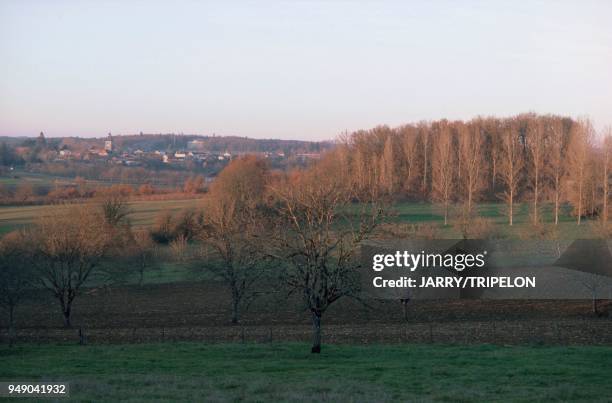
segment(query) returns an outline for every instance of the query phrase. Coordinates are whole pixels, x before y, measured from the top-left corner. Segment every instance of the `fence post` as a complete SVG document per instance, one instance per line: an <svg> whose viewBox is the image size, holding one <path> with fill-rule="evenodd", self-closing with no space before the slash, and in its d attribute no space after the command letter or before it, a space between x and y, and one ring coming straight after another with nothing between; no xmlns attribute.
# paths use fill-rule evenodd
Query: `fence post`
<svg viewBox="0 0 612 403"><path fill-rule="evenodd" d="M79 337L79 345L85 345L87 344L86 335L82 327L79 327L79 333L78 331Z"/></svg>

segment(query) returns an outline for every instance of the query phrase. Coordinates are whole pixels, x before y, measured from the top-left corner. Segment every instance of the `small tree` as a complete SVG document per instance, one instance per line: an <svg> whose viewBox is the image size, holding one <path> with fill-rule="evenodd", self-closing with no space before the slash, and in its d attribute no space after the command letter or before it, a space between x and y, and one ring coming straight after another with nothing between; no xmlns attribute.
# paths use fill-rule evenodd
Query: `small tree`
<svg viewBox="0 0 612 403"><path fill-rule="evenodd" d="M24 298L28 289L32 286L34 279L33 273L27 259L27 252L23 240L22 234L18 233L9 233L3 237L0 243L0 303L6 310L8 314L8 325L9 345L12 346L14 337L14 319L15 309Z"/></svg>
<svg viewBox="0 0 612 403"><path fill-rule="evenodd" d="M184 184L183 189L184 192L187 193L195 194L204 192L205 188L205 181L203 176L199 175L187 179Z"/></svg>
<svg viewBox="0 0 612 403"><path fill-rule="evenodd" d="M275 237L275 256L284 264L289 264L284 273L284 281L291 293L295 292L302 296L305 305L311 314L313 329L312 353L321 353L321 323L322 317L328 308L339 299L349 296L356 297L359 290L359 282L356 274L360 264L356 256L360 245L372 232L381 220L383 211L375 189L357 189L348 185L349 181L337 174L338 170L327 160L309 170L292 175L284 183L273 190L278 199L277 210L280 219Z"/></svg>
<svg viewBox="0 0 612 403"><path fill-rule="evenodd" d="M129 248L128 247L129 260L133 262L138 274L139 278L138 282L139 286L142 286L144 279L144 275L147 270L155 265L156 259L157 249L156 245L151 236L150 232L146 230L138 230L133 233L133 241Z"/></svg>
<svg viewBox="0 0 612 403"><path fill-rule="evenodd" d="M40 218L37 224L29 233L34 254L33 261L43 286L51 291L60 304L65 326L72 327L71 318L73 303L83 286L97 267L111 244L111 238L113 231L109 229L104 217L95 209L89 209L84 206L60 211L53 215Z"/></svg>
<svg viewBox="0 0 612 403"><path fill-rule="evenodd" d="M131 210L128 204L128 198L117 191L112 191L110 190L102 194L99 198L100 207L106 224L114 227L118 227L124 225L129 225L128 216L131 214Z"/></svg>

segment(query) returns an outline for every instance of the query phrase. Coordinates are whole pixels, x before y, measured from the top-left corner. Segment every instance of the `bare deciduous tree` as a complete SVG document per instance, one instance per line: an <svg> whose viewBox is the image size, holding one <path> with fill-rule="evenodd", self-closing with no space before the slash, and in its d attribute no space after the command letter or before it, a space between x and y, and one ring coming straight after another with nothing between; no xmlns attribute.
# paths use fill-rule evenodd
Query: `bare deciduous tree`
<svg viewBox="0 0 612 403"><path fill-rule="evenodd" d="M551 124L549 128L550 149L548 153L548 164L550 171L552 192L553 194L553 203L554 223L558 226L560 209L567 171L567 164L565 160L565 156L567 151L567 137L564 132L562 120L556 118Z"/></svg>
<svg viewBox="0 0 612 403"><path fill-rule="evenodd" d="M533 209L532 216L533 224L537 225L539 221L539 207L538 203L542 185L542 178L545 173L544 171L546 167L545 162L546 145L545 128L542 119L529 122L527 130L527 148L530 158L531 169L529 170L533 195Z"/></svg>
<svg viewBox="0 0 612 403"><path fill-rule="evenodd" d="M422 191L424 194L428 194L428 175L429 163L430 135L430 130L429 126L425 123L419 124L419 129L422 148Z"/></svg>
<svg viewBox="0 0 612 403"><path fill-rule="evenodd" d="M262 207L264 201L268 171L265 163L253 157L245 157L233 161L223 170L211 187L204 204L204 218L200 239L204 246L204 268L216 274L230 289L232 300L232 323L238 323L241 309L256 295L254 287L263 274L268 255L264 247L266 241L266 222Z"/></svg>
<svg viewBox="0 0 612 403"><path fill-rule="evenodd" d="M402 134L401 141L405 174L403 178L404 189L410 191L413 180L415 167L417 164L417 136L414 127L410 126L406 126L400 129L400 133Z"/></svg>
<svg viewBox="0 0 612 403"><path fill-rule="evenodd" d="M22 301L34 282L35 278L27 259L28 253L22 234L15 231L4 236L0 242L0 303L6 310L8 314L8 326L9 345L12 346L14 338L14 319L15 309Z"/></svg>
<svg viewBox="0 0 612 403"><path fill-rule="evenodd" d="M479 128L471 125L461 125L459 131L459 152L463 174L462 186L465 193L464 195L466 204L466 214L469 215L473 209L473 205L482 189L483 182L482 179L483 149L484 139L483 135Z"/></svg>
<svg viewBox="0 0 612 403"><path fill-rule="evenodd" d="M138 282L139 286L142 286L144 279L145 272L150 268L154 266L156 261L157 249L156 243L153 240L149 231L145 230L138 230L133 233L132 241L128 248L127 252L130 258L129 261L133 262L138 274Z"/></svg>
<svg viewBox="0 0 612 403"><path fill-rule="evenodd" d="M393 135L388 135L385 141L383 152L380 161L380 183L386 192L390 194L394 193L396 189L396 165L398 160L395 154L395 147Z"/></svg>
<svg viewBox="0 0 612 403"><path fill-rule="evenodd" d="M582 216L586 213L584 209L587 177L587 168L589 161L590 144L592 133L592 127L589 121L583 121L572 126L571 135L570 146L568 150L568 158L571 169L572 188L570 193L577 218L577 224L581 225Z"/></svg>
<svg viewBox="0 0 612 403"><path fill-rule="evenodd" d="M117 227L121 225L129 225L128 217L131 212L128 203L127 197L118 192L108 191L99 196L99 202L102 213L106 223L114 227Z"/></svg>
<svg viewBox="0 0 612 403"><path fill-rule="evenodd" d="M448 225L449 205L451 201L454 179L454 169L456 162L453 151L454 149L453 139L449 127L445 125L441 129L437 137L433 147L432 160L432 194L435 199L443 204L444 212L444 225Z"/></svg>
<svg viewBox="0 0 612 403"><path fill-rule="evenodd" d="M501 143L502 149L502 154L499 166L499 172L500 178L505 186L505 190L503 194L503 200L507 203L508 209L509 225L513 225L514 204L518 188L521 177L520 177L523 166L523 156L516 129L511 123L505 129L502 135Z"/></svg>
<svg viewBox="0 0 612 403"><path fill-rule="evenodd" d="M34 252L34 257L33 261L38 273L42 285L51 291L60 304L65 326L71 327L71 318L73 302L86 282L97 267L111 244L111 237L113 233L107 226L105 219L96 209L91 209L84 206L57 211L53 216L41 217L36 225L29 233L30 242Z"/></svg>
<svg viewBox="0 0 612 403"><path fill-rule="evenodd" d="M612 162L612 127L607 127L604 132L603 145L603 164L602 187L603 194L602 195L602 220L604 225L607 225L608 219L609 209L608 204L609 198L610 166Z"/></svg>
<svg viewBox="0 0 612 403"><path fill-rule="evenodd" d="M313 329L313 338L312 353L319 353L321 349L321 324L322 316L333 303L346 296L355 296L358 289L357 271L359 264L356 254L359 246L372 232L382 218L383 210L373 191L367 196L347 186L346 179L329 173L335 169L322 163L306 171L293 175L277 188L273 189L278 201L277 213L280 219L275 240L275 256L289 265L283 276L290 291L301 294L305 305L311 314Z"/></svg>

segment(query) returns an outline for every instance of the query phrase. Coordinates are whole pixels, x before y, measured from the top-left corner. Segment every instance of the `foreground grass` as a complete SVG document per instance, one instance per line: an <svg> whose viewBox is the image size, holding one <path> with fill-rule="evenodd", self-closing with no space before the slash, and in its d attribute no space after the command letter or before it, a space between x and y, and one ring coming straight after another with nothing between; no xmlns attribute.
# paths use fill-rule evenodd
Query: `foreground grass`
<svg viewBox="0 0 612 403"><path fill-rule="evenodd" d="M11 349L0 347L0 380L61 380L71 382L71 400L90 401L271 401L404 401L408 400L431 401L606 401L612 396L612 347L528 347L416 345L410 346L325 346L321 356L309 354L306 344L253 344L207 345L195 343L91 346L59 345L27 345Z"/></svg>

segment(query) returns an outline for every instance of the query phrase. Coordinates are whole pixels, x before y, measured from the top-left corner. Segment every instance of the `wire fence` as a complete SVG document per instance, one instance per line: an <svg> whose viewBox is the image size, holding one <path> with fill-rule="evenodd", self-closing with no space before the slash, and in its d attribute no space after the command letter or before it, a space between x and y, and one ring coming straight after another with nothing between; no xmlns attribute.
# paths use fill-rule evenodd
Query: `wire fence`
<svg viewBox="0 0 612 403"><path fill-rule="evenodd" d="M492 344L511 345L530 344L553 345L612 345L612 320L608 318L602 319L561 321L510 321L401 323L362 325L348 325L332 324L322 327L323 342L333 344ZM90 328L16 329L14 339L18 343L50 343L59 342L83 344L124 343L156 343L186 341L195 341L207 343L262 343L285 342L307 342L311 340L312 330L310 326L304 325L244 326L233 326L197 327L172 327ZM0 336L3 342L8 342L8 329L2 329Z"/></svg>

